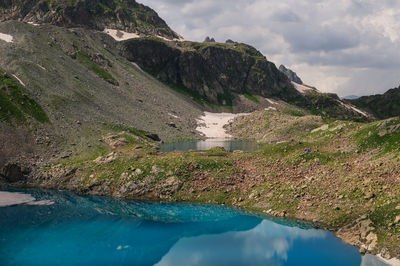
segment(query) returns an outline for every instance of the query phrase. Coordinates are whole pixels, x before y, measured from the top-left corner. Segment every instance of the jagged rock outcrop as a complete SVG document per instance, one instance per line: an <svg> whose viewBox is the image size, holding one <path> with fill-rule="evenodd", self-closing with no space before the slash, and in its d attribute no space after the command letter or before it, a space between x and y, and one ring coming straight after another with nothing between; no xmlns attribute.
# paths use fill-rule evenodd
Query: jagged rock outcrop
<svg viewBox="0 0 400 266"><path fill-rule="evenodd" d="M11 20L17 20L34 23L47 23L64 27L85 27L102 31L106 28L116 29L146 35L159 35L169 39L180 38L177 34L169 28L165 21L160 18L155 11L150 8L138 3L134 0L99 0L95 1L91 0L34 0L2 0L0 3L0 21Z"/></svg>
<svg viewBox="0 0 400 266"><path fill-rule="evenodd" d="M286 68L284 65L280 65L279 70L283 72L290 80L298 84L302 85L303 83L301 79L299 78L295 72L291 70Z"/></svg>
<svg viewBox="0 0 400 266"><path fill-rule="evenodd" d="M348 100L349 102L358 107L366 110L372 113L376 118L383 119L388 118L400 115L400 86L397 88L391 89L386 92L387 93L368 96L364 96L357 99L352 100Z"/></svg>
<svg viewBox="0 0 400 266"><path fill-rule="evenodd" d="M212 36L211 39L208 35L203 42L206 43L215 43L216 42L214 38Z"/></svg>
<svg viewBox="0 0 400 266"><path fill-rule="evenodd" d="M154 38L145 38L143 39L133 39L122 43L122 54L129 60L137 63L145 70L163 81L171 83L213 103L225 105L231 105L234 94L248 93L265 97L274 97L291 102L298 100L302 95L294 89L288 78L281 72L258 51L253 47L243 44L220 44L192 43L188 42L182 43L167 42Z"/></svg>

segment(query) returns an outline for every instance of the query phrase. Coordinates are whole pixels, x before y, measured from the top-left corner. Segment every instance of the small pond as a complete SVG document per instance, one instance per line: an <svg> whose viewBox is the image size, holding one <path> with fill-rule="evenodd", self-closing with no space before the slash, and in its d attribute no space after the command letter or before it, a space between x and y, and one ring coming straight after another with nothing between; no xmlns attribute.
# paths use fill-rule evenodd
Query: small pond
<svg viewBox="0 0 400 266"><path fill-rule="evenodd" d="M22 193L28 193L37 200L44 202L55 202L51 205L33 205L23 204L5 207L0 207L0 265L175 265L295 265L348 265L385 265L372 255L361 256L357 248L346 244L330 232L313 228L307 224L287 219L278 219L258 215L222 206L190 204L167 204L121 200L103 197L81 196L66 192L26 190Z"/></svg>
<svg viewBox="0 0 400 266"><path fill-rule="evenodd" d="M228 140L224 139L220 140L216 139L206 139L208 140L195 141L183 142L169 143L165 143L161 145L160 150L162 152L182 151L197 150L208 150L212 148L218 147L222 147L226 150L231 152L236 150L247 151L257 151L262 147L254 141L242 140Z"/></svg>

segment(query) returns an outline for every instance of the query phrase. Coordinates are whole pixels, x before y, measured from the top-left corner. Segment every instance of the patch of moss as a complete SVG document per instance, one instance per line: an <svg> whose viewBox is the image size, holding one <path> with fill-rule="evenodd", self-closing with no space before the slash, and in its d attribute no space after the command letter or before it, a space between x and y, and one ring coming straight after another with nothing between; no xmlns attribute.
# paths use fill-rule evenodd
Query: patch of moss
<svg viewBox="0 0 400 266"><path fill-rule="evenodd" d="M244 95L243 93L244 97L256 103L259 103L259 101L257 97L249 93L244 93Z"/></svg>
<svg viewBox="0 0 400 266"><path fill-rule="evenodd" d="M116 81L116 80L111 74L101 67L94 62L86 55L81 52L80 51L77 55L78 60L82 63L84 64L92 71L97 75L105 80L109 80Z"/></svg>
<svg viewBox="0 0 400 266"><path fill-rule="evenodd" d="M0 119L9 123L14 119L19 122L26 122L27 117L31 117L38 121L42 123L49 122L49 119L47 115L40 105L28 95L28 93L24 87L16 80L5 73L1 74L0 72Z"/></svg>

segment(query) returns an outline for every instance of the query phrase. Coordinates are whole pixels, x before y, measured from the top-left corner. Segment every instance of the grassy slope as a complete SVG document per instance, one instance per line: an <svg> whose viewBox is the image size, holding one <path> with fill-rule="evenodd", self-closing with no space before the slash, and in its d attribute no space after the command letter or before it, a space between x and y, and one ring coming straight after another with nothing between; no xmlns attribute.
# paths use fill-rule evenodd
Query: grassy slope
<svg viewBox="0 0 400 266"><path fill-rule="evenodd" d="M199 108L187 97L181 95L140 70L123 58L119 56L115 40L104 34L81 29L72 30L46 25L37 27L20 22L10 21L0 24L0 32L13 35L14 43L0 42L0 67L10 74L14 74L26 84L26 90L13 80L11 88L15 88L22 92L12 99L12 105L8 102L13 114L20 119L28 119L32 117L41 121L48 120L36 107L41 106L51 122L36 126L32 133L37 132L39 138L44 138L43 142L49 142L54 148L53 152L58 156L84 150L89 146L96 145L100 136L108 132L110 126L123 125L159 134L163 140L189 139L197 136L193 129L196 123L194 119L201 114ZM167 126L170 122L175 123L177 128ZM38 105L34 105L29 99L35 99ZM27 97L21 106L21 97Z"/></svg>
<svg viewBox="0 0 400 266"><path fill-rule="evenodd" d="M0 120L4 121L8 123L19 122L26 122L28 116L42 123L49 122L49 118L40 105L33 100L29 95L25 88L15 79L11 77L0 69Z"/></svg>

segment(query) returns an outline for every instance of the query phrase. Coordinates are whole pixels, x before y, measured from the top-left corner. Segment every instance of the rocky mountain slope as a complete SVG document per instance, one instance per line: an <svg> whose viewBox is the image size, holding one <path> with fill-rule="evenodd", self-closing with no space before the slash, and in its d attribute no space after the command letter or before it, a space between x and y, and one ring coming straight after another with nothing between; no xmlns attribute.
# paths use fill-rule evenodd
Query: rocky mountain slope
<svg viewBox="0 0 400 266"><path fill-rule="evenodd" d="M224 106L233 111L251 111L268 107L273 98L297 105L327 117L366 120L365 116L345 106L337 100L322 94L305 94L292 84L289 79L252 46L236 43L200 43L185 41L179 38L154 11L131 0L73 1L21 1L7 0L0 3L0 41L0 66L2 77L1 127L2 153L0 164L15 160L26 161L30 163L68 156L94 145L102 134L120 129L141 130L157 134L165 141L198 137L195 118L199 116L202 110L220 110L217 106ZM121 41L103 32L104 28L135 33L132 39ZM47 121L39 121L31 111L39 111L40 106ZM21 97L14 95L10 82L17 85ZM10 152L23 143L15 152Z"/></svg>
<svg viewBox="0 0 400 266"><path fill-rule="evenodd" d="M247 93L264 97L274 97L289 101L301 100L302 96L298 91L294 89L289 80L270 62L258 51L252 47L242 44L199 43L191 42L169 42L155 38L148 38L144 39L133 39L121 43L123 54L126 58L137 63L145 70L163 81L179 87L207 102L222 105L231 105L236 95Z"/></svg>
<svg viewBox="0 0 400 266"><path fill-rule="evenodd" d="M390 89L390 90L383 94L373 95L369 96L365 96L355 99L350 99L347 101L358 107L366 110L373 114L376 118L383 119L388 118L400 115L400 86L397 88Z"/></svg>
<svg viewBox="0 0 400 266"><path fill-rule="evenodd" d="M0 21L18 20L34 24L51 24L65 28L82 27L88 30L102 31L106 29L115 38L120 41L129 38L133 38L116 44L109 44L115 48L114 53L119 53L175 90L182 92L209 109L218 106L225 106L232 110L244 110L233 106L242 104L240 94L256 102L257 96L264 98L276 98L317 112L328 117L333 117L360 120L366 120L364 116L350 108L338 103L339 99L331 101L326 101L326 95L320 96L317 102L314 94L311 98L298 92L289 79L270 62L259 51L248 45L230 42L224 44L212 42L208 43L198 43L186 41L169 28L167 24L151 9L140 4L133 0L111 0L91 1L85 0L23 1L7 0L0 3ZM85 60L76 44L74 43L66 49L71 56L78 56L81 61ZM116 81L109 75L106 80L112 83ZM96 58L96 63L104 64L101 58Z"/></svg>
<svg viewBox="0 0 400 266"><path fill-rule="evenodd" d="M100 0L96 1L88 0L4 0L0 2L0 21L13 20L17 20L37 24L46 23L62 27L83 27L102 31L106 28L108 28L145 35L158 35L170 39L180 38L177 34L169 28L167 24L159 17L155 11L150 8L138 3L134 0Z"/></svg>
<svg viewBox="0 0 400 266"><path fill-rule="evenodd" d="M131 130L139 129L158 134L165 141L186 138L194 138L198 136L194 129L196 125L195 118L201 114L200 108L190 99L164 85L119 55L116 41L107 34L80 28L70 29L45 24L37 26L15 21L0 22L0 32L13 37L12 42L0 41L0 67L1 71L0 88L0 113L1 167L8 161L20 160L30 164L59 158L84 150L96 144L103 133L122 129Z"/></svg>
<svg viewBox="0 0 400 266"><path fill-rule="evenodd" d="M303 83L303 81L297 75L295 72L287 68L283 65L280 65L279 68L279 70L285 74L290 80L298 84L302 85Z"/></svg>

